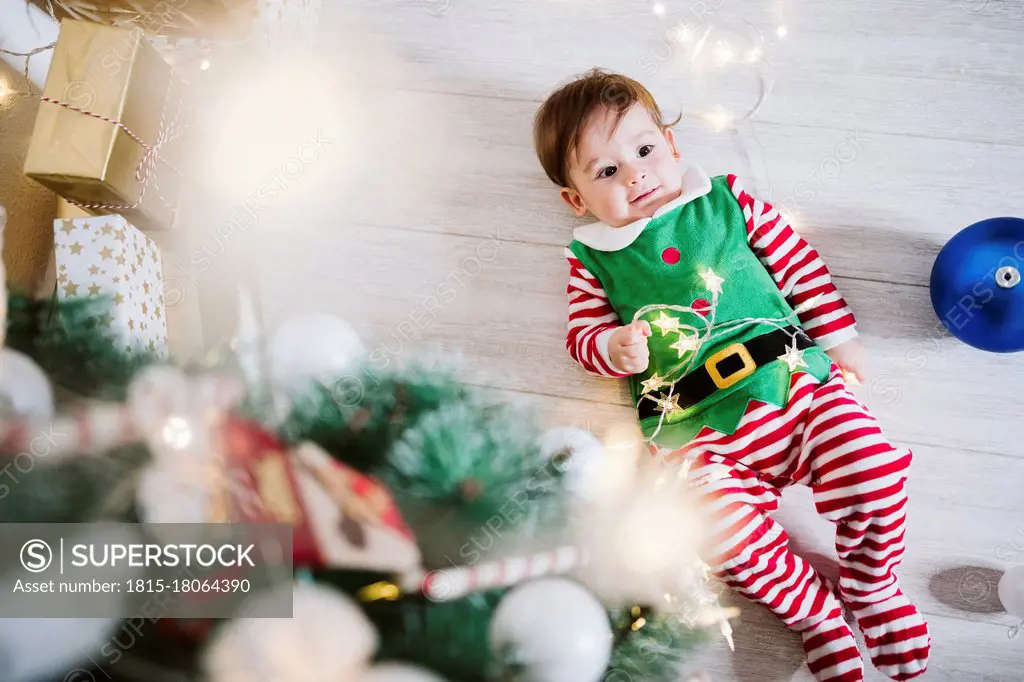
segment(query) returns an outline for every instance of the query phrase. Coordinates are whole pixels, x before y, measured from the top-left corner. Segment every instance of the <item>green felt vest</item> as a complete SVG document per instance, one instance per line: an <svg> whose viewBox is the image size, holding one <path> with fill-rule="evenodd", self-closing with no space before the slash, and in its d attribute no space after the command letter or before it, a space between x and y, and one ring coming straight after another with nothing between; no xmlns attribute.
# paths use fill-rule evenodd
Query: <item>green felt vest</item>
<svg viewBox="0 0 1024 682"><path fill-rule="evenodd" d="M792 324L800 325L791 307L749 245L743 212L723 176L713 178L711 192L652 219L632 244L618 251L600 251L573 240L568 247L602 284L611 305L624 325L634 320L639 309L654 304L685 306L707 311L702 302L715 300L702 275L709 269L724 279L714 312L714 328L742 318L789 318ZM733 434L751 399L782 407L787 401L791 373L786 363L776 359L730 387L719 390L696 405L672 412L662 422L654 441L663 447L678 448L688 442L706 425L722 433ZM678 349L670 348L680 337L675 331L662 334L654 323L663 313L703 331L702 314L664 309L645 312L640 317L651 322L652 336L648 338L650 361L647 371L628 378L633 403L651 400L642 396L642 382L655 374L671 383L690 370L683 365L694 356L688 368L699 368L711 355L729 345L777 329L777 325L763 322L738 326L680 358ZM816 345L802 353L807 366L797 368L823 381L829 373L831 359ZM643 418L640 427L648 439L658 427L659 416ZM651 395L665 395L666 386Z"/></svg>

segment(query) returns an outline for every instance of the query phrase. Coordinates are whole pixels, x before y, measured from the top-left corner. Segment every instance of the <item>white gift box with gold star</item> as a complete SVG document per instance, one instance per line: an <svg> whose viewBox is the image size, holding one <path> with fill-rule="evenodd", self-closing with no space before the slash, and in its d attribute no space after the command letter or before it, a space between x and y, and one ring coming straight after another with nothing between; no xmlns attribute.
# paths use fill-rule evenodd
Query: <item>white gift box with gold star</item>
<svg viewBox="0 0 1024 682"><path fill-rule="evenodd" d="M112 301L112 309L99 320L100 325L110 331L126 352L141 351L166 355L167 329L163 303L161 254L154 241L118 214L55 220L54 229L58 295L61 299L106 297Z"/></svg>

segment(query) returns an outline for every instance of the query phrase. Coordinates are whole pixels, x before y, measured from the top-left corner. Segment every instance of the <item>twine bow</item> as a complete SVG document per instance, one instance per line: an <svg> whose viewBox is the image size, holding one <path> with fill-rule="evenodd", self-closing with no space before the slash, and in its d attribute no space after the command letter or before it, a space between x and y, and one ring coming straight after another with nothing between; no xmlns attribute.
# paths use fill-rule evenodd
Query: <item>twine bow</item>
<svg viewBox="0 0 1024 682"><path fill-rule="evenodd" d="M80 114L104 121L118 128L143 148L144 152L136 167L134 178L141 185L138 197L131 204L117 203L88 203L67 199L71 203L82 208L119 211L135 209L143 202L150 183L161 202L169 209L173 211L174 207L162 194L157 181L156 165L160 158L161 150L181 137L188 127L183 121L183 95L179 95L174 110L173 116L168 123L167 116L170 93L173 87L168 86L161 109L160 124L156 140L152 145L146 142L121 121L89 111L52 97L40 96L41 101L57 105ZM180 177L181 171L163 159L165 165Z"/></svg>

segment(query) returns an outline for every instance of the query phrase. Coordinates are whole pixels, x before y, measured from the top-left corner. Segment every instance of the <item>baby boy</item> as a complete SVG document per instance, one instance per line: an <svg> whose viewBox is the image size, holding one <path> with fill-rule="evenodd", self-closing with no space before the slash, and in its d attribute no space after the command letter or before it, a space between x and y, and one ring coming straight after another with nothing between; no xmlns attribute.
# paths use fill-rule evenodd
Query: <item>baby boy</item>
<svg viewBox="0 0 1024 682"><path fill-rule="evenodd" d="M851 682L863 679L863 663L841 605L849 607L862 631L874 665L891 679L906 680L925 672L931 641L924 619L904 595L894 571L903 557L907 497L903 487L912 452L891 444L845 382L862 376L855 320L820 257L773 206L752 196L735 175L710 177L695 165L682 166L675 134L648 90L626 76L593 70L553 92L540 108L534 123L534 143L542 166L576 216L590 215L598 221L577 228L565 252L569 265L567 350L588 373L627 380L641 427L652 453L669 461L688 462L712 524L705 559L719 577L750 599L765 606L801 636L809 668L816 680ZM788 548L787 532L771 518L784 487L795 484L810 486L818 513L836 524L840 575L835 586Z"/></svg>

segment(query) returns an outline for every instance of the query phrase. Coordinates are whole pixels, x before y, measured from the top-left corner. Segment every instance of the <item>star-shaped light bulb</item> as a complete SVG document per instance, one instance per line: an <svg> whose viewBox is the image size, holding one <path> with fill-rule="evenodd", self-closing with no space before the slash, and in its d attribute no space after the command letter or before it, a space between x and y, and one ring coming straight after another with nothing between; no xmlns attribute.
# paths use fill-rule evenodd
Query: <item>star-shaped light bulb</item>
<svg viewBox="0 0 1024 682"><path fill-rule="evenodd" d="M647 379L641 382L642 387L642 394L646 394L659 388L666 382L656 373Z"/></svg>
<svg viewBox="0 0 1024 682"><path fill-rule="evenodd" d="M729 43L724 41L717 41L713 52L714 60L718 66L723 66L730 62L734 58L735 53Z"/></svg>
<svg viewBox="0 0 1024 682"><path fill-rule="evenodd" d="M795 312L798 314L805 312L815 307L821 298L823 294L819 293L814 295L813 297L802 303L796 308Z"/></svg>
<svg viewBox="0 0 1024 682"><path fill-rule="evenodd" d="M711 127L714 132L721 132L732 127L735 119L734 114L720 105L717 105L715 109L704 114L703 117Z"/></svg>
<svg viewBox="0 0 1024 682"><path fill-rule="evenodd" d="M795 340L790 347L790 345L786 345L786 353L780 356L779 359L786 363L790 371L795 371L799 367L806 367L807 365L803 357L803 350L797 348Z"/></svg>
<svg viewBox="0 0 1024 682"><path fill-rule="evenodd" d="M183 450L189 446L193 439L193 431L192 426L187 420L182 417L174 415L168 418L161 431L161 436L164 442L173 450Z"/></svg>
<svg viewBox="0 0 1024 682"><path fill-rule="evenodd" d="M663 311L660 312L660 317L652 322L653 325L657 327L662 335L666 334L673 331L678 331L680 324L679 319L668 315Z"/></svg>
<svg viewBox="0 0 1024 682"><path fill-rule="evenodd" d="M722 284L726 280L719 276L709 267L701 276L704 282L706 289L711 292L716 294L722 292Z"/></svg>
<svg viewBox="0 0 1024 682"><path fill-rule="evenodd" d="M654 400L657 406L665 416L669 416L683 409L678 403L679 398L679 394L673 394L670 398L663 396Z"/></svg>
<svg viewBox="0 0 1024 682"><path fill-rule="evenodd" d="M679 338L672 344L668 347L677 350L680 360L687 352L696 351L699 347L699 342L696 336L689 335L684 333L680 333Z"/></svg>

